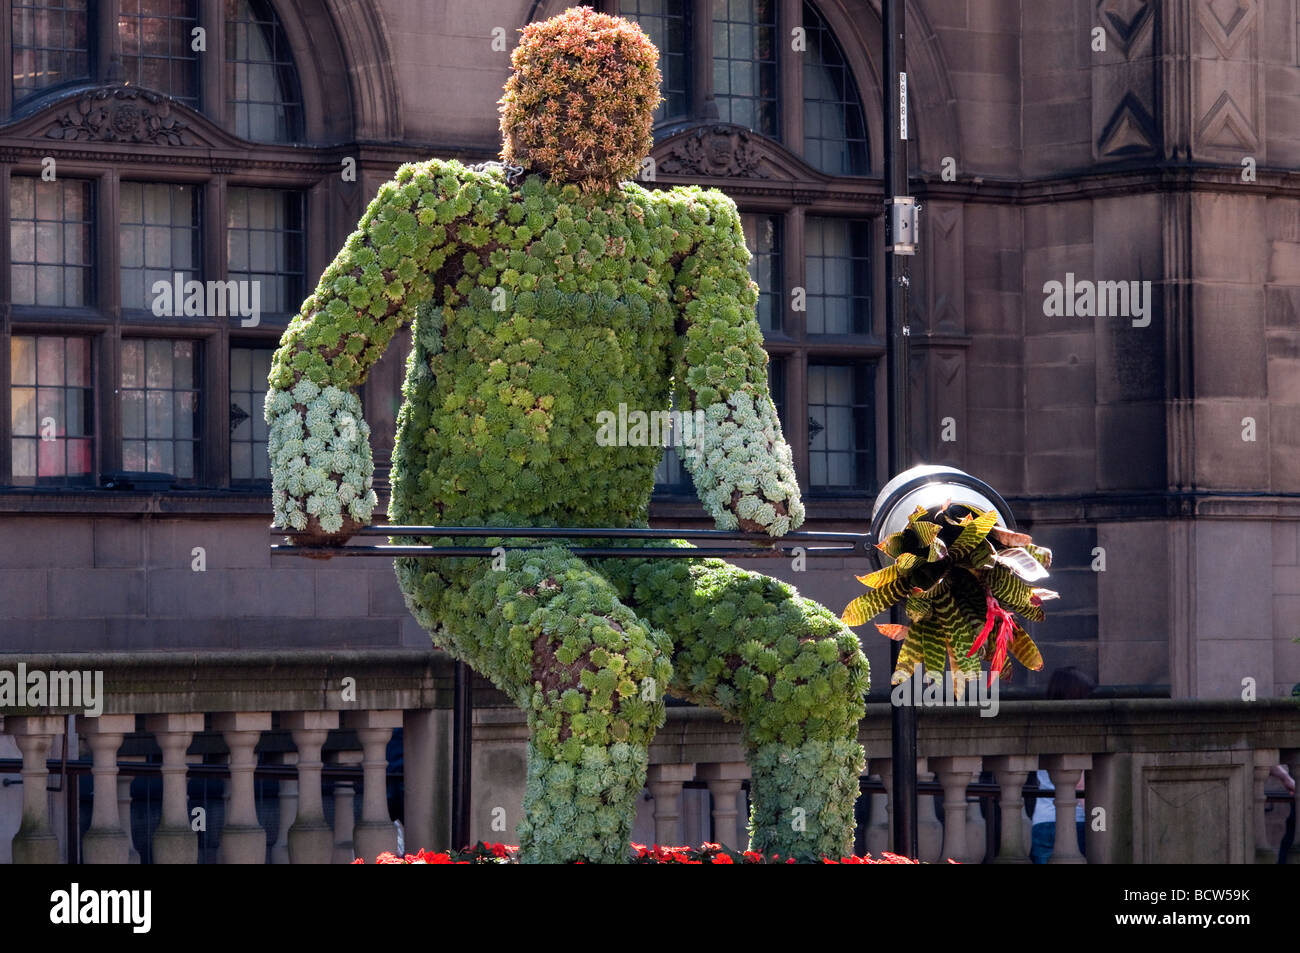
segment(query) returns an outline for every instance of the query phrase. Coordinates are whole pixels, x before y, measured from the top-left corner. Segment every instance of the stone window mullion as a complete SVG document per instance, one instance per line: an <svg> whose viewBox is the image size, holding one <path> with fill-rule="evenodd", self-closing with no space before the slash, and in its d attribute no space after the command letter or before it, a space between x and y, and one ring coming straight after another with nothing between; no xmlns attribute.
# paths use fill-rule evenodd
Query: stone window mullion
<svg viewBox="0 0 1300 953"><path fill-rule="evenodd" d="M12 0L0 0L0 50L6 51L12 65L13 36L12 31ZM7 116L12 115L13 100L12 69L7 69L8 74L0 84L0 115ZM8 473L6 449L0 459L0 475ZM8 208L6 195L4 208ZM1 300L8 300L7 294Z"/></svg>
<svg viewBox="0 0 1300 953"><path fill-rule="evenodd" d="M231 120L225 94L224 62L226 41L225 36L224 0L199 0L199 25L205 32L206 52L199 53L199 105L204 114L219 126L227 131L231 131Z"/></svg>
<svg viewBox="0 0 1300 953"><path fill-rule="evenodd" d="M780 105L778 110L782 142L789 150L802 157L804 153L803 134L803 52L793 50L793 28L803 27L803 0L780 0L777 22L778 32L778 45L777 50Z"/></svg>
<svg viewBox="0 0 1300 953"><path fill-rule="evenodd" d="M691 86L690 90L691 118L698 120L716 120L719 114L714 97L713 78L712 21L712 0L686 0L690 5L688 27L691 39Z"/></svg>
<svg viewBox="0 0 1300 953"><path fill-rule="evenodd" d="M803 492L808 490L808 446L806 350L806 312L792 309L795 289L806 291L805 244L805 209L801 206L793 206L785 212L783 233L785 289L783 308L783 329L796 345L785 359L786 418L783 423L787 440L792 449L795 468Z"/></svg>
<svg viewBox="0 0 1300 953"><path fill-rule="evenodd" d="M98 0L96 16L97 20L91 27L95 36L93 51L92 75L104 82L120 82L125 78L121 57L121 42L117 27L120 5L119 0Z"/></svg>

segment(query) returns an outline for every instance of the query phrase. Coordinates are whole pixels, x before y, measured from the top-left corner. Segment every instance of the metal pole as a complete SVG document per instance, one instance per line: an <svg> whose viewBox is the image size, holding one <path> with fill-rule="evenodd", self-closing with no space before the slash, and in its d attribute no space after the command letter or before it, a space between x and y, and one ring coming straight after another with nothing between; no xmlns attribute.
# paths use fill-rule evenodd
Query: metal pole
<svg viewBox="0 0 1300 953"><path fill-rule="evenodd" d="M908 384L909 380L909 359L907 314L908 260L889 247L903 238L892 234L891 216L887 215L885 304L888 353L887 373L889 433L888 462L890 474L900 473L910 465ZM884 185L887 200L908 195L906 62L905 57L905 0L882 0L884 69ZM917 755L916 709L912 706L893 706L891 713L893 791L892 796L893 846L896 853L913 858L917 853L918 836L916 759ZM896 663L901 644L891 642L891 673ZM904 622L900 608L893 608L891 618L896 622Z"/></svg>
<svg viewBox="0 0 1300 953"><path fill-rule="evenodd" d="M454 668L453 705L452 792L452 848L457 849L470 846L471 760L472 746L472 684L473 674L467 664L457 661Z"/></svg>

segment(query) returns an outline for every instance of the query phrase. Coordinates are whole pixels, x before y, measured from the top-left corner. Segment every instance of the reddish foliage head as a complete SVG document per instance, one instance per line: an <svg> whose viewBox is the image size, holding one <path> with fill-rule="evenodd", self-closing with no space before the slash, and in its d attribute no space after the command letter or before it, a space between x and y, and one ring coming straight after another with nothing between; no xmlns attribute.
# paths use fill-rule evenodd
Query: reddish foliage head
<svg viewBox="0 0 1300 953"><path fill-rule="evenodd" d="M512 56L513 71L500 102L503 160L546 175L557 181L576 184L585 191L605 191L635 177L652 144L653 113L660 101L658 51L636 23L576 6L546 21L527 25Z"/></svg>

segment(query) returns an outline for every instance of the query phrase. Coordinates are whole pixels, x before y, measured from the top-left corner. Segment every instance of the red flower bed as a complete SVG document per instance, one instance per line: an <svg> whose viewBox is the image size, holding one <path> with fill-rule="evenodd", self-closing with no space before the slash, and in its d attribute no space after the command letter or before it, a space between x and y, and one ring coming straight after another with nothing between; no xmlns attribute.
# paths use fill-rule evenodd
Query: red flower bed
<svg viewBox="0 0 1300 953"><path fill-rule="evenodd" d="M706 843L697 848L684 846L676 847L648 846L632 843L630 859L634 864L798 864L796 858L783 858L776 854L766 856L754 851L736 852L718 844ZM480 842L471 847L447 852L420 851L400 857L391 852L381 853L375 862L381 864L501 864L518 862L518 847ZM888 852L882 852L878 860L866 854L860 857L852 856L837 859L823 858L819 863L828 864L917 864L921 862ZM352 863L363 864L363 860L359 858Z"/></svg>

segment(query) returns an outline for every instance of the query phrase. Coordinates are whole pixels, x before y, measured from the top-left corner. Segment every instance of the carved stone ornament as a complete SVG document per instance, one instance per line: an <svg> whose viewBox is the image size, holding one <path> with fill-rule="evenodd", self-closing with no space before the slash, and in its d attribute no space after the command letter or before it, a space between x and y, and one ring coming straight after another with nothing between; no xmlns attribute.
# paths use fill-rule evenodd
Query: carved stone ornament
<svg viewBox="0 0 1300 953"><path fill-rule="evenodd" d="M180 146L190 144L186 131L188 123L174 115L168 97L143 89L130 87L109 87L86 92L64 110L46 130L46 138L67 141L96 141Z"/></svg>
<svg viewBox="0 0 1300 953"><path fill-rule="evenodd" d="M767 173L759 171L759 164L763 154L755 136L749 130L736 126L721 124L698 127L671 145L666 157L657 164L661 171L671 174L694 175L710 177L733 177L768 178Z"/></svg>

